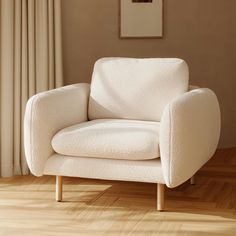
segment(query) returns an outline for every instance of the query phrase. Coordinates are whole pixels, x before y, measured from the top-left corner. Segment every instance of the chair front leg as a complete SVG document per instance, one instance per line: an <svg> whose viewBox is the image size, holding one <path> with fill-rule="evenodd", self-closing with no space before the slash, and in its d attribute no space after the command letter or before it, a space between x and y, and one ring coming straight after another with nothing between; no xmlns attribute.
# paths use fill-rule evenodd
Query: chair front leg
<svg viewBox="0 0 236 236"><path fill-rule="evenodd" d="M63 184L63 180L62 176L56 176L56 201L58 202L62 201L62 196Z"/></svg>
<svg viewBox="0 0 236 236"><path fill-rule="evenodd" d="M157 210L159 211L163 211L164 209L164 193L165 185L163 184L159 184L158 182L157 187Z"/></svg>

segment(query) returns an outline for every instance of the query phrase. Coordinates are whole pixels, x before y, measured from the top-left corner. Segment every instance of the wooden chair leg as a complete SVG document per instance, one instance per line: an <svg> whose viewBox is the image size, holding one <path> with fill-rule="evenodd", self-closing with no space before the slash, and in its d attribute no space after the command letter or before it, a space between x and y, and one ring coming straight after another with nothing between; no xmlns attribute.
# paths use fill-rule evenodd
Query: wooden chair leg
<svg viewBox="0 0 236 236"><path fill-rule="evenodd" d="M195 179L193 175L190 179L190 183L191 185L195 185Z"/></svg>
<svg viewBox="0 0 236 236"><path fill-rule="evenodd" d="M159 184L158 182L157 187L157 210L159 211L163 211L164 209L164 191L165 185L163 184Z"/></svg>
<svg viewBox="0 0 236 236"><path fill-rule="evenodd" d="M62 176L56 176L56 201L60 202L61 200L62 202L62 195L63 185L63 181Z"/></svg>

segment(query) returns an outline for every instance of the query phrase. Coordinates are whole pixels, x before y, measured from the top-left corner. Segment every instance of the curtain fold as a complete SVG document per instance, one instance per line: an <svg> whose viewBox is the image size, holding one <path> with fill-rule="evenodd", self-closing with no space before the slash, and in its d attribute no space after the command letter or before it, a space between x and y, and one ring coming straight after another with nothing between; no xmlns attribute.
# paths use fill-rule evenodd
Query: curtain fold
<svg viewBox="0 0 236 236"><path fill-rule="evenodd" d="M0 97L0 176L7 177L14 175L29 174L24 154L23 137L23 123L25 107L28 98L36 93L62 86L63 82L62 57L61 24L61 4L60 0L0 0Z"/></svg>

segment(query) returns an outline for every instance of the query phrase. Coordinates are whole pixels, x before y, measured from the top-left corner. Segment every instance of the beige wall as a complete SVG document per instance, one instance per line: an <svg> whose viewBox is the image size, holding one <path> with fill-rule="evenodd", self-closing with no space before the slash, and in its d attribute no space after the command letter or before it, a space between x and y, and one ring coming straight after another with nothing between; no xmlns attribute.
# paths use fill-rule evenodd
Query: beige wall
<svg viewBox="0 0 236 236"><path fill-rule="evenodd" d="M222 114L222 135L220 143L220 147L225 147L236 146L236 15L235 11L236 7L236 0L164 0L164 39L119 39L118 34L118 0L63 0L62 10L63 24L64 69L65 84L69 84L81 82L90 82L92 67L96 59L107 56L144 57L179 57L185 59L188 63L190 67L190 83L213 89L216 93L220 102Z"/></svg>

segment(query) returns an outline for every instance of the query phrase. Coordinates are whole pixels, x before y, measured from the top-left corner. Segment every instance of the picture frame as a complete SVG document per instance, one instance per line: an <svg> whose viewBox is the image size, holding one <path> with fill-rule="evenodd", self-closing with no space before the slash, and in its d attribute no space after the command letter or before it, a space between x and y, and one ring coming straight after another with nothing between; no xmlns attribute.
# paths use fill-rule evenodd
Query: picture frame
<svg viewBox="0 0 236 236"><path fill-rule="evenodd" d="M163 17L164 13L163 10L164 0L120 0L119 5L119 37L122 38L163 38Z"/></svg>

